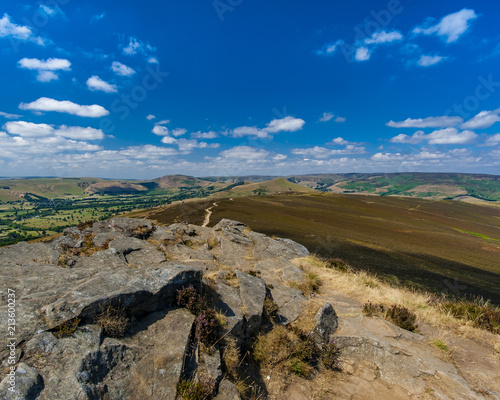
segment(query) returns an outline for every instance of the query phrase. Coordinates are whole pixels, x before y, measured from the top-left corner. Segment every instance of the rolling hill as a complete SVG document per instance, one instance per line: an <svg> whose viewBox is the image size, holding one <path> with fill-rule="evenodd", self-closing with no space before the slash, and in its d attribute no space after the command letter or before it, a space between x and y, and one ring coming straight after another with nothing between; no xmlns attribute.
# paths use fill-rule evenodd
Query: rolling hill
<svg viewBox="0 0 500 400"><path fill-rule="evenodd" d="M500 305L500 210L493 208L452 201L432 201L420 199L381 196L345 195L312 192L308 193L283 193L279 195L243 197L218 200L217 206L213 207L209 227L224 218L238 220L248 225L251 229L270 235L289 238L305 245L311 251L327 258L342 258L356 268L374 272L384 277L387 281L453 295L483 296ZM162 224L169 224L179 220L200 225L204 220L206 208L213 205L212 201L191 201L144 213L148 217Z"/></svg>

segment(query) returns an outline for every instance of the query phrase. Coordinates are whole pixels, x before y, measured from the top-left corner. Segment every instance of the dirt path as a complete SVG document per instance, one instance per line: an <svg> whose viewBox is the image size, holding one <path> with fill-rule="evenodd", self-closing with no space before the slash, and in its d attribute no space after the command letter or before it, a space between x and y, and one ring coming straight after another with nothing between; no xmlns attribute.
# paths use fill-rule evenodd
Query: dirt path
<svg viewBox="0 0 500 400"><path fill-rule="evenodd" d="M217 203L215 201L212 206L206 209L205 210L207 214L206 215L202 227L207 227L210 221L210 217L212 213L212 209L217 206Z"/></svg>

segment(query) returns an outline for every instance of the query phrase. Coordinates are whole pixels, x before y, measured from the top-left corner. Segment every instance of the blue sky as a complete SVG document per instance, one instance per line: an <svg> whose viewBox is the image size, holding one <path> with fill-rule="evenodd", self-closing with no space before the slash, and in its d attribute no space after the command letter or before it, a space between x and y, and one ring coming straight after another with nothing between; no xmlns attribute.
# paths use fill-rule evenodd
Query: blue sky
<svg viewBox="0 0 500 400"><path fill-rule="evenodd" d="M351 1L240 0L172 1L100 1L50 0L35 2L5 0L0 6L0 176L93 176L109 178L151 178L178 173L198 176L259 174L268 175L344 172L463 172L499 174L500 168L500 4L496 1L359 0Z"/></svg>

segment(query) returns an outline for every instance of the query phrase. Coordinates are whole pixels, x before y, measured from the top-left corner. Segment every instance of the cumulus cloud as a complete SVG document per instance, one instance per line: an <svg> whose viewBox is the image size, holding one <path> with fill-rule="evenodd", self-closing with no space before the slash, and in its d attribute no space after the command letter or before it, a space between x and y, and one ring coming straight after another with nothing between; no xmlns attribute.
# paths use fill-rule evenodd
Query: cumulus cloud
<svg viewBox="0 0 500 400"><path fill-rule="evenodd" d="M45 46L45 40L40 37L34 35L34 34L30 27L26 26L18 25L13 22L8 14L4 14L0 21L0 37L9 37L18 40L26 41L30 41L38 45Z"/></svg>
<svg viewBox="0 0 500 400"><path fill-rule="evenodd" d="M108 115L110 112L100 105L80 105L67 100L63 101L59 101L51 98L42 97L35 101L30 103L21 103L19 106L20 109L42 112L46 112L51 111L55 112L66 113L83 117L87 117L96 118Z"/></svg>
<svg viewBox="0 0 500 400"><path fill-rule="evenodd" d="M418 65L423 67L427 67L438 64L439 63L444 60L448 57L438 56L434 56L422 55L418 61L417 62Z"/></svg>
<svg viewBox="0 0 500 400"><path fill-rule="evenodd" d="M319 122L327 122L334 118L334 114L333 114L329 112L325 112L321 118L320 117Z"/></svg>
<svg viewBox="0 0 500 400"><path fill-rule="evenodd" d="M152 114L150 114L145 118L148 120L152 120L156 118L156 116Z"/></svg>
<svg viewBox="0 0 500 400"><path fill-rule="evenodd" d="M176 143L178 145L179 151L184 152L182 153L187 153L191 152L194 148L218 148L220 145L217 143L213 143L209 144L205 142L198 142L197 140L193 139L178 139Z"/></svg>
<svg viewBox="0 0 500 400"><path fill-rule="evenodd" d="M366 47L360 47L356 49L355 55L354 57L356 61L360 61L360 62L369 60L371 55L370 50Z"/></svg>
<svg viewBox="0 0 500 400"><path fill-rule="evenodd" d="M182 128L178 128L173 130L171 130L168 128L159 124L156 124L153 129L152 132L157 135L162 136L168 136L173 135L171 136L177 137L181 136L187 133L187 130Z"/></svg>
<svg viewBox="0 0 500 400"><path fill-rule="evenodd" d="M298 149L300 148L292 149L291 152L292 154L319 159L325 159L337 155L342 155L365 154L365 148L361 146L357 146L350 144L343 149L334 149L334 150L318 146L310 148Z"/></svg>
<svg viewBox="0 0 500 400"><path fill-rule="evenodd" d="M148 58L147 62L151 64L158 64L159 62L157 58L152 56Z"/></svg>
<svg viewBox="0 0 500 400"><path fill-rule="evenodd" d="M341 137L336 137L338 138L334 138L331 142L327 143L327 145L341 145L345 146L359 144L355 142L350 142L346 140Z"/></svg>
<svg viewBox="0 0 500 400"><path fill-rule="evenodd" d="M488 137L487 138L484 144L486 146L496 146L500 144L500 134L495 134Z"/></svg>
<svg viewBox="0 0 500 400"><path fill-rule="evenodd" d="M340 123L342 123L346 121L346 119L347 118L338 116L335 118L335 122Z"/></svg>
<svg viewBox="0 0 500 400"><path fill-rule="evenodd" d="M490 127L497 122L500 122L500 108L492 111L482 111L475 116L471 119L462 124L461 129L485 129Z"/></svg>
<svg viewBox="0 0 500 400"><path fill-rule="evenodd" d="M237 146L230 149L221 152L220 155L224 158L238 160L254 161L265 160L270 153L264 149L260 149L250 146Z"/></svg>
<svg viewBox="0 0 500 400"><path fill-rule="evenodd" d="M56 128L51 125L45 124L39 124L22 121L11 121L4 124L3 128L10 134L20 136L26 138L49 137L49 136L58 137L63 137L68 139L83 140L100 140L104 138L104 134L102 130L89 127L70 126L62 125L60 127Z"/></svg>
<svg viewBox="0 0 500 400"><path fill-rule="evenodd" d="M265 139L270 137L269 133L265 130L254 127L244 126L236 128L234 130L230 132L231 136L235 138L238 138L246 136L253 136L259 138Z"/></svg>
<svg viewBox="0 0 500 400"><path fill-rule="evenodd" d="M435 34L444 38L445 38L447 43L456 42L470 27L470 22L474 20L478 17L474 10L465 8L458 12L450 14L442 18L440 22L435 25L428 27L417 27L412 31L416 34L430 35Z"/></svg>
<svg viewBox="0 0 500 400"><path fill-rule="evenodd" d="M455 128L444 128L446 129L436 130L429 134L426 134L422 131L417 131L411 136L400 134L390 139L390 142L394 143L413 144L417 144L426 141L430 144L441 145L445 145L468 144L474 142L477 136L475 132L467 130L461 132Z"/></svg>
<svg viewBox="0 0 500 400"><path fill-rule="evenodd" d="M53 71L69 71L71 68L71 63L66 59L50 58L46 60L42 60L34 58L24 58L18 61L18 66L21 68L38 71L37 80L41 82L49 82L53 80L58 80L58 75Z"/></svg>
<svg viewBox="0 0 500 400"><path fill-rule="evenodd" d="M371 37L364 40L365 45L366 44L376 44L391 43L396 41L400 41L403 39L403 35L399 31L395 30L396 31L387 32L384 30L379 32L375 32Z"/></svg>
<svg viewBox="0 0 500 400"><path fill-rule="evenodd" d="M140 41L136 38L134 37L130 37L129 39L129 43L128 45L123 47L122 52L123 50L123 54L131 56L140 53L146 54L149 52L157 51L155 50L157 49L150 45Z"/></svg>
<svg viewBox="0 0 500 400"><path fill-rule="evenodd" d="M467 130L460 132L455 128L445 128L447 129L438 130L431 133L427 135L427 139L429 144L467 144L473 142L477 136L473 131Z"/></svg>
<svg viewBox="0 0 500 400"><path fill-rule="evenodd" d="M8 113L0 111L0 116L1 116L8 119L17 119L22 117L21 115Z"/></svg>
<svg viewBox="0 0 500 400"><path fill-rule="evenodd" d="M424 132L420 130L416 132L411 136L404 134L400 134L390 139L389 141L393 143L413 144L417 144L422 142L425 140L426 136Z"/></svg>
<svg viewBox="0 0 500 400"><path fill-rule="evenodd" d="M440 117L433 117L414 119L409 118L404 121L396 122L392 120L385 124L390 127L397 128L442 128L455 126L461 124L464 120L460 117L438 116Z"/></svg>
<svg viewBox="0 0 500 400"><path fill-rule="evenodd" d="M120 76L124 76L128 77L134 74L136 71L130 67L115 60L112 64L111 69L112 67L113 72Z"/></svg>
<svg viewBox="0 0 500 400"><path fill-rule="evenodd" d="M266 128L264 128L265 131L271 133L276 133L285 131L288 132L294 132L302 129L305 123L305 121L299 118L296 118L290 116L280 119L276 119L267 124Z"/></svg>
<svg viewBox="0 0 500 400"><path fill-rule="evenodd" d="M213 139L218 137L218 135L216 132L212 131L207 132L203 132L199 131L201 132L196 132L191 134L191 138L200 139Z"/></svg>
<svg viewBox="0 0 500 400"><path fill-rule="evenodd" d="M111 84L103 80L98 76L94 75L88 79L86 83L88 88L92 91L102 91L108 93L115 93L119 90L117 90L117 86L113 84Z"/></svg>

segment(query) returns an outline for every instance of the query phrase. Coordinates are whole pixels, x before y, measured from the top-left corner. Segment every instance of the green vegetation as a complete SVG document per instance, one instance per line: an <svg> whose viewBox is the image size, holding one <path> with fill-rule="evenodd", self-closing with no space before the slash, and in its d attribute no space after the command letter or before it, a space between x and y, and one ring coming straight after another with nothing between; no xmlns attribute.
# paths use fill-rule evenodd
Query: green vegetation
<svg viewBox="0 0 500 400"><path fill-rule="evenodd" d="M500 239L498 239L492 238L482 234L468 231L459 229L455 229L458 231L464 233L470 234L477 237L490 241L500 242Z"/></svg>
<svg viewBox="0 0 500 400"><path fill-rule="evenodd" d="M500 201L500 181L499 176L458 174L436 174L409 173L405 174L392 174L360 176L355 175L349 177L343 182L337 185L346 192L369 193L377 193L383 196L395 195L406 196L410 196L422 198L444 198L449 199L458 198L462 196L470 196L481 200L492 201ZM428 190L431 188L435 190Z"/></svg>
<svg viewBox="0 0 500 400"><path fill-rule="evenodd" d="M449 348L445 342L444 343L441 339L437 339L432 342L432 344L433 344L441 350L445 352L448 352L449 350Z"/></svg>
<svg viewBox="0 0 500 400"><path fill-rule="evenodd" d="M492 306L490 304L479 299L474 301L467 301L445 302L442 306L443 310L450 315L466 322L470 321L473 326L490 331L494 333L500 334L500 308Z"/></svg>
<svg viewBox="0 0 500 400"><path fill-rule="evenodd" d="M400 305L394 304L388 307L382 304L374 304L370 302L364 304L363 308L363 312L368 316L378 316L386 319L398 326L409 331L415 332L417 328L416 321L416 315L407 308Z"/></svg>

